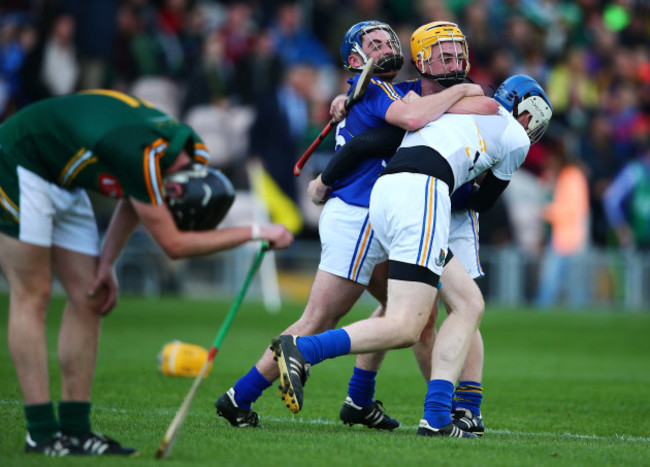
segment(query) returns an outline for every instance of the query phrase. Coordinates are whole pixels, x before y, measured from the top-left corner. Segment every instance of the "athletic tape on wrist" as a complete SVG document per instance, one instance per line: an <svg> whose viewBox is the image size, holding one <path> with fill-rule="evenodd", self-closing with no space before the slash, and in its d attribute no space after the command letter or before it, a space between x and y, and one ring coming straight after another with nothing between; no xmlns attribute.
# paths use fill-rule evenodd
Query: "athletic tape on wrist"
<svg viewBox="0 0 650 467"><path fill-rule="evenodd" d="M260 225L258 224L252 224L251 229L251 240L260 240L261 238L261 232Z"/></svg>

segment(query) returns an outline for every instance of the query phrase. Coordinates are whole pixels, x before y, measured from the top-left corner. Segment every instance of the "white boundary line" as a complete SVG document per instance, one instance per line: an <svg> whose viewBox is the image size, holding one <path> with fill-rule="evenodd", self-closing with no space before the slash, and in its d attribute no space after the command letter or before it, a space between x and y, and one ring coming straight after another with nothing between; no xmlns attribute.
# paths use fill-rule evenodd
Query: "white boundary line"
<svg viewBox="0 0 650 467"><path fill-rule="evenodd" d="M508 435L522 437L553 438L558 439L566 438L573 439L603 440L612 441L621 441L633 443L650 443L650 437L640 437L621 434L615 434L612 436L605 436L578 434L565 432L564 433L542 432L524 432L505 429L486 429L486 433L491 434ZM262 421L266 421L280 423L290 423L306 425L318 425L337 426L341 425L341 421L321 418L300 418L293 416L286 417L263 417ZM105 411L125 414L139 412L135 411L103 406L93 406L93 410ZM174 416L176 412L174 409L159 409L147 412L162 416ZM195 412L190 415L204 419L217 419L220 418L210 412L203 411L201 412ZM0 400L0 405L23 405L22 401L10 400ZM418 426L414 425L410 426L403 425L399 428L407 430L417 430Z"/></svg>

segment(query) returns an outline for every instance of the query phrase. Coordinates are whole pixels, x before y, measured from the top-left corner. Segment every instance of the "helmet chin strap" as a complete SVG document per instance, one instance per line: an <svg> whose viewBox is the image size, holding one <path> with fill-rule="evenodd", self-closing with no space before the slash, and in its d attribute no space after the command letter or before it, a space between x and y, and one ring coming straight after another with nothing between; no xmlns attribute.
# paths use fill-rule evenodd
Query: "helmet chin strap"
<svg viewBox="0 0 650 467"><path fill-rule="evenodd" d="M448 88L454 85L463 83L465 79L464 73L461 78L461 76L455 78L443 77L438 77L438 78L431 76L438 84L444 88Z"/></svg>
<svg viewBox="0 0 650 467"><path fill-rule="evenodd" d="M519 114L518 106L520 101L518 96L515 92L514 94L513 105L512 114L516 120L518 118Z"/></svg>
<svg viewBox="0 0 650 467"><path fill-rule="evenodd" d="M403 56L391 55L380 60L377 64L375 68L376 72L387 72L398 71L402 68L404 61Z"/></svg>
<svg viewBox="0 0 650 467"><path fill-rule="evenodd" d="M444 74L435 75L428 73L422 72L416 65L416 68L421 76L427 78L434 80L437 84L444 88L448 88L454 85L463 83L466 78L466 72L456 72L452 74ZM453 78L449 76L453 74Z"/></svg>

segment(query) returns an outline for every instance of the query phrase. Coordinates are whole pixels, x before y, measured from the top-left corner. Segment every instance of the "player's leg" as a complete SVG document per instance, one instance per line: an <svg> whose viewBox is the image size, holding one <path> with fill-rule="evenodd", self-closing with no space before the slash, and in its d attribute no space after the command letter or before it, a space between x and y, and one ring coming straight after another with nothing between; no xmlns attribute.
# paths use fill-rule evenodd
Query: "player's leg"
<svg viewBox="0 0 650 467"><path fill-rule="evenodd" d="M322 248L321 259L305 309L299 320L286 329L283 333L301 335L316 334L335 327L341 317L347 313L362 294L369 280L374 264L374 250L371 233L367 218L367 209L349 205L338 199L331 199L325 206L321 215L319 226ZM251 406L280 374L268 346L256 365L216 401L217 413L236 427L258 426L258 415L252 411Z"/></svg>
<svg viewBox="0 0 650 467"><path fill-rule="evenodd" d="M335 327L341 317L349 311L365 289L363 285L319 269L316 274L305 309L299 320L294 323L284 330L283 334L306 335L317 334ZM221 396L215 404L218 414L228 420L235 427L258 426L258 416L250 407L279 376L278 366L274 361L272 351L267 347L255 366L245 375L236 382L234 386Z"/></svg>
<svg viewBox="0 0 650 467"><path fill-rule="evenodd" d="M50 395L48 364L48 351L45 322L51 291L50 248L27 244L0 232L0 265L9 283L10 291L8 334L9 351L14 365L24 401L27 420L28 440L39 445L51 439L59 429Z"/></svg>
<svg viewBox="0 0 650 467"><path fill-rule="evenodd" d="M425 411L419 434L433 436L437 435L467 437L475 437L455 427L452 422L451 409L454 386L464 364L472 341L476 333L483 313L484 303L479 289L456 258L452 258L445 268L441 280L443 284L440 291L441 298L450 309L450 314L441 325L434 345L432 357L432 373L425 403Z"/></svg>
<svg viewBox="0 0 650 467"><path fill-rule="evenodd" d="M272 349L277 360L282 379L281 388L288 407L295 413L301 410L303 401L303 388L310 371L310 367L325 360L352 353L356 354L409 347L417 341L429 317L437 289L429 284L405 280L388 279L388 299L385 316L358 321L342 328L327 331L321 334L301 337L293 335L282 335L272 339Z"/></svg>
<svg viewBox="0 0 650 467"><path fill-rule="evenodd" d="M53 247L53 261L55 273L61 282L68 296L61 322L58 339L58 355L61 372L62 391L59 409L63 433L75 436L91 431L90 416L90 398L95 369L101 319L97 299L90 299L87 294L92 284L97 263L97 257L71 251L57 247Z"/></svg>
<svg viewBox="0 0 650 467"><path fill-rule="evenodd" d="M431 358L433 347L437 333L436 328L436 324L438 312L438 303L435 301L429 319L422 332L418 341L412 348L418 367L426 382L429 381L431 374Z"/></svg>
<svg viewBox="0 0 650 467"><path fill-rule="evenodd" d="M18 166L16 179L9 173L3 173L3 207L8 205L14 209L0 213L0 264L10 284L10 302L8 335L10 352L24 397L28 431L25 446L25 452L54 455L85 454L85 451L61 436L50 395L48 367L48 349L46 333L46 315L51 293L51 252L53 221L57 209L52 197L51 184L23 168Z"/></svg>
<svg viewBox="0 0 650 467"><path fill-rule="evenodd" d="M456 425L463 430L482 436L484 433L485 427L481 411L481 405L483 396L482 377L483 373L484 349L481 332L477 330L472 341L463 369L461 372L458 383L455 389L452 404L452 414Z"/></svg>
<svg viewBox="0 0 650 467"><path fill-rule="evenodd" d="M84 190L63 191L52 185L51 190L56 193L54 200L58 213L52 236L52 263L54 272L60 281L68 298L65 306L58 337L58 357L61 370L62 390L59 414L61 432L93 455L116 455L133 456L139 454L135 449L122 446L114 440L92 431L90 420L91 405L90 398L95 370L101 320L100 308L105 299L103 290L91 297L88 293L94 281L97 269L99 250L99 235L90 201Z"/></svg>
<svg viewBox="0 0 650 467"><path fill-rule="evenodd" d="M471 345L455 391L452 403L452 412L454 421L459 428L469 431L481 436L484 431L484 424L480 409L483 395L482 379L483 373L484 348L481 334L478 330ZM458 210L451 213L449 247L471 277L476 280L484 276L479 257L479 214L470 210Z"/></svg>
<svg viewBox="0 0 650 467"><path fill-rule="evenodd" d="M298 337L292 336L279 336L273 340L273 347L282 377L282 389L288 406L295 412L300 411L302 404L302 387L309 373L310 366L328 358L332 358L349 353L364 353L410 346L417 342L429 318L437 290L436 286L442 269L447 242L449 221L448 217L449 201L446 185L424 175L407 173L381 177L375 185L371 198L370 217L375 236L385 252L390 250L390 257L386 312L384 317L360 321L339 329L313 336Z"/></svg>
<svg viewBox="0 0 650 467"><path fill-rule="evenodd" d="M374 399L377 373L386 354L386 350L357 355L355 367L348 385L348 394L339 414L341 420L347 425L362 424L370 428L393 430L399 426L399 421L389 416L386 412L381 401ZM384 317L385 309L388 263L384 261L375 266L367 288L370 294L377 299L379 305L371 314L370 318Z"/></svg>

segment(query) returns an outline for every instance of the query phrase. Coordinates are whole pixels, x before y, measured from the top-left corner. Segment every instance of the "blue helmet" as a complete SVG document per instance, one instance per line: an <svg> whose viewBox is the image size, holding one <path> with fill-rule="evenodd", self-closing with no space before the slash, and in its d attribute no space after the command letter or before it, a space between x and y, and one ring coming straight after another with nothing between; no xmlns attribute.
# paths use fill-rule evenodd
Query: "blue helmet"
<svg viewBox="0 0 650 467"><path fill-rule="evenodd" d="M542 136L548 127L553 111L552 106L547 96L541 86L532 78L526 75L521 74L509 77L499 86L493 98L516 118L524 111L528 112L532 117L527 126L526 131L532 144L538 141Z"/></svg>
<svg viewBox="0 0 650 467"><path fill-rule="evenodd" d="M364 64L368 59L368 55L373 48L380 51L380 57L375 58L375 73L382 73L401 70L404 60L399 39L397 35L388 24L378 21L364 21L354 25L349 29L345 35L340 48L340 55L345 68L352 71L361 72L362 66L354 67L349 62L350 53L355 52L360 55ZM363 43L362 38L369 33L378 30L385 31L387 35L386 41L376 42L378 39L370 39L370 49L363 50ZM393 52L389 54L381 53L381 45L386 42Z"/></svg>

